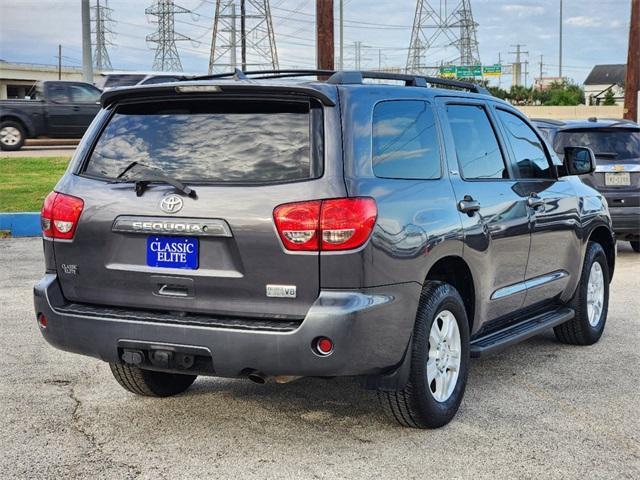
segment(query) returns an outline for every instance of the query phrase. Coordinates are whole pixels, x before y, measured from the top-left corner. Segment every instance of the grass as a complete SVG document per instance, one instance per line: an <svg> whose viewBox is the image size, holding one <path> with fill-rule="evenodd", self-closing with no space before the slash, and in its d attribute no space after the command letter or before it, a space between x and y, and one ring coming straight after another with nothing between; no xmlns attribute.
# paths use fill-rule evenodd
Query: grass
<svg viewBox="0 0 640 480"><path fill-rule="evenodd" d="M68 157L11 157L0 159L0 212L33 212L40 211L44 198L53 188L66 169L69 159Z"/></svg>

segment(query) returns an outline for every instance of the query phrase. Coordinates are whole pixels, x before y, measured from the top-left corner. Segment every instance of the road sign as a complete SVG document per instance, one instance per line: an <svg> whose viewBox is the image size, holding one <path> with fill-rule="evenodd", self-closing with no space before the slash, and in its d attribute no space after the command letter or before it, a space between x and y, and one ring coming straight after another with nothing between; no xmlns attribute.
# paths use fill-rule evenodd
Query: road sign
<svg viewBox="0 0 640 480"><path fill-rule="evenodd" d="M440 76L444 78L456 78L456 73L457 67L453 66L442 66L444 67L440 67L439 72Z"/></svg>
<svg viewBox="0 0 640 480"><path fill-rule="evenodd" d="M482 69L483 76L501 76L502 74L502 66L499 64L493 64L495 65L487 66L483 66Z"/></svg>

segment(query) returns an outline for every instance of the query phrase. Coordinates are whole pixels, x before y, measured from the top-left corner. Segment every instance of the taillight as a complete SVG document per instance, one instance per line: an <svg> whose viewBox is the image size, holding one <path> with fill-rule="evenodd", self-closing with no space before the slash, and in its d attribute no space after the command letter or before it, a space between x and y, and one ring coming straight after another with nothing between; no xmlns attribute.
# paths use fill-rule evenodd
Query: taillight
<svg viewBox="0 0 640 480"><path fill-rule="evenodd" d="M299 251L317 251L319 246L318 233L321 201L310 201L280 205L274 209L274 218L277 229L284 245L288 250Z"/></svg>
<svg viewBox="0 0 640 480"><path fill-rule="evenodd" d="M347 250L357 248L365 243L371 234L377 215L377 209L374 199L363 197L309 201L279 205L274 211L274 221L285 248L292 251Z"/></svg>
<svg viewBox="0 0 640 480"><path fill-rule="evenodd" d="M45 198L41 213L41 224L44 237L62 239L72 239L76 230L78 221L83 209L84 203L82 199L72 196L56 192L52 192Z"/></svg>

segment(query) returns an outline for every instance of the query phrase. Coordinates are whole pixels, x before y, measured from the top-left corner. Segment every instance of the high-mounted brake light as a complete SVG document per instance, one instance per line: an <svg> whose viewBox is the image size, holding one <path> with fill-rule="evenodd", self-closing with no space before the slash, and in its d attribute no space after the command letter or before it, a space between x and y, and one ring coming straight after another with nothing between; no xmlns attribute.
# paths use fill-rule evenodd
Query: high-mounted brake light
<svg viewBox="0 0 640 480"><path fill-rule="evenodd" d="M53 191L45 198L41 213L41 223L43 234L46 238L67 239L72 239L76 230L78 221L83 209L84 203L82 199Z"/></svg>
<svg viewBox="0 0 640 480"><path fill-rule="evenodd" d="M181 86L176 86L175 89L178 93L192 93L219 92L221 91L220 87L213 85L183 85Z"/></svg>
<svg viewBox="0 0 640 480"><path fill-rule="evenodd" d="M328 250L333 251L354 249L359 247L367 241L371 233L377 217L377 209L374 199L366 197L343 198L292 203L278 206L274 211L274 219L277 230L284 245L288 250L297 251L309 251Z"/></svg>

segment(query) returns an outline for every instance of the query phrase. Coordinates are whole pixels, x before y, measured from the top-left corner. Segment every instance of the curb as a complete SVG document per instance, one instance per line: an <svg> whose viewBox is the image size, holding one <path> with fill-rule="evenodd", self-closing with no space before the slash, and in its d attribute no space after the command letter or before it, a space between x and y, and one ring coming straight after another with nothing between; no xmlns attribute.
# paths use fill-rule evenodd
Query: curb
<svg viewBox="0 0 640 480"><path fill-rule="evenodd" d="M38 212L19 212L17 213L0 213L0 230L9 230L12 237L26 237L41 236L40 215Z"/></svg>

